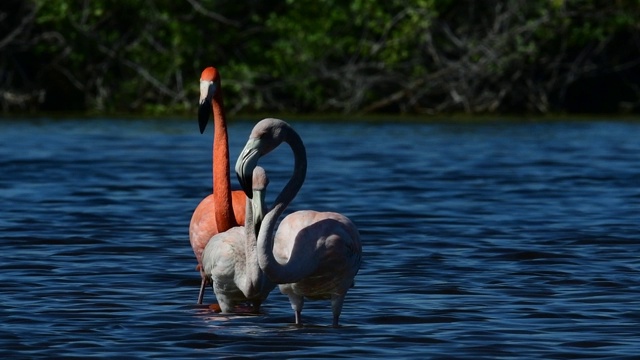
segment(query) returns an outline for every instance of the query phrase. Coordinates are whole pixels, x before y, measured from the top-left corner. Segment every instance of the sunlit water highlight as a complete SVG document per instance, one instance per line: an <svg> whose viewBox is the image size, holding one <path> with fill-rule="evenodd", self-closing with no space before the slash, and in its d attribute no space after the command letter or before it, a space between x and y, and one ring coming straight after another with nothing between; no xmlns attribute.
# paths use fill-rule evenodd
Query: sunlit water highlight
<svg viewBox="0 0 640 360"><path fill-rule="evenodd" d="M495 122L480 124L327 124L290 121L307 145L309 169L306 183L291 209L338 210L351 218L361 228L365 261L345 304L340 328L332 329L329 302L307 302L303 314L308 325L300 328L292 325L293 315L286 298L274 289L260 316L225 316L195 305L199 281L186 230L194 207L211 189L211 129L201 136L194 121L104 120L0 120L0 357L5 358L212 358L237 357L278 358L450 358L633 359L640 348L640 123L607 121ZM292 162L289 149L280 149L260 162L271 176L271 199L289 177ZM230 125L232 163L244 144L253 123L235 122ZM209 304L216 300L210 291L204 299Z"/></svg>

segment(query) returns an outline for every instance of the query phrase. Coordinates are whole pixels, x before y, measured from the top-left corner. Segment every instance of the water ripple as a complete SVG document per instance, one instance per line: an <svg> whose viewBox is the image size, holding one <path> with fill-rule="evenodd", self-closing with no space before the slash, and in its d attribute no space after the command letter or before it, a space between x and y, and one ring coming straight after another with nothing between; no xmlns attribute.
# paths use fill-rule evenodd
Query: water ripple
<svg viewBox="0 0 640 360"><path fill-rule="evenodd" d="M363 234L364 262L353 289L348 293L339 329L330 328L330 303L309 301L305 306L306 326L296 327L287 297L274 290L258 316L223 315L194 304L199 280L187 233L191 212L211 188L211 136L201 136L192 121L112 120L0 121L0 235L0 314L0 354L4 358L245 358L363 358L442 359L549 358L635 359L640 340L640 238L640 210L639 123L610 121L462 124L329 124L293 122L307 144L309 167L307 181L290 210L309 208L341 211L353 219ZM293 163L286 148L262 159L272 179L270 200L287 180ZM247 121L230 124L230 153L236 157L253 124ZM215 301L210 292L204 301Z"/></svg>

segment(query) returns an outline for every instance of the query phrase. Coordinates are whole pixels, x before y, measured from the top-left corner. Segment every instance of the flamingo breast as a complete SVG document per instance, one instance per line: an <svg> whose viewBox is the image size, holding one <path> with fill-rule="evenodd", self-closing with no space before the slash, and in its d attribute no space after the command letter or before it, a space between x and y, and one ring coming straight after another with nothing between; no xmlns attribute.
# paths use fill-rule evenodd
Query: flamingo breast
<svg viewBox="0 0 640 360"><path fill-rule="evenodd" d="M202 259L203 263L203 269L206 275L211 277L215 294L222 308L224 304L231 304L235 302L245 301L246 297L238 287L236 281L236 277L241 275L236 270L237 267L244 264L245 260L244 245L243 241L245 236L244 227L238 226L218 234L211 238L204 250Z"/></svg>
<svg viewBox="0 0 640 360"><path fill-rule="evenodd" d="M195 210L190 221L189 232L190 243L196 257L198 264L202 264L202 255L207 244L212 237L218 233L214 215L215 213L215 207L213 195L209 195L201 201Z"/></svg>

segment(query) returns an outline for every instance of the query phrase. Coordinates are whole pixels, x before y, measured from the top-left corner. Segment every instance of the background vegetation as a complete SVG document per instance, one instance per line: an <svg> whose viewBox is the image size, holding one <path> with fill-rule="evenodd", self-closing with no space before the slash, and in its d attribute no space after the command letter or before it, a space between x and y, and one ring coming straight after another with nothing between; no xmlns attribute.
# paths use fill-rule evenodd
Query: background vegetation
<svg viewBox="0 0 640 360"><path fill-rule="evenodd" d="M72 111L95 113L192 114L197 103L199 73L210 64L220 68L228 112L351 113L546 113L550 112L591 113L640 113L640 0L296 0L130 0L3 0L0 6L0 103L3 112Z"/></svg>

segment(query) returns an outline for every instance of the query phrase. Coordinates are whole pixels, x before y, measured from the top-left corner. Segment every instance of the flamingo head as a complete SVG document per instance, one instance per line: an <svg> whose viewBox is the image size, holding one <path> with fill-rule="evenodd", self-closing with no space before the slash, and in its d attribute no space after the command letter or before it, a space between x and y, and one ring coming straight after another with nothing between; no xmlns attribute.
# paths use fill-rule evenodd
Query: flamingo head
<svg viewBox="0 0 640 360"><path fill-rule="evenodd" d="M198 117L200 132L203 133L212 113L212 100L216 94L220 91L220 77L216 68L212 67L207 67L202 72L200 80L200 97L199 102Z"/></svg>
<svg viewBox="0 0 640 360"><path fill-rule="evenodd" d="M287 131L291 129L287 123L278 119L268 118L262 120L255 125L247 142L236 162L235 169L239 181L246 195L251 199L253 198L252 189L253 172L257 165L259 158L269 153L284 141L286 136Z"/></svg>
<svg viewBox="0 0 640 360"><path fill-rule="evenodd" d="M243 190L249 199L253 199L253 171L256 167L261 154L260 153L261 144L259 140L250 138L237 160L235 167L236 174Z"/></svg>

